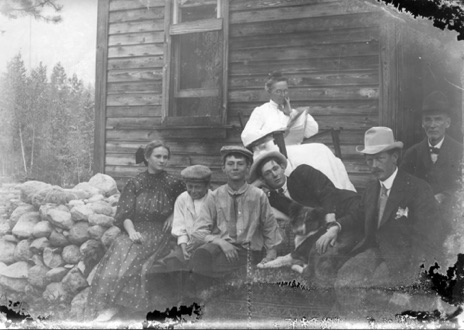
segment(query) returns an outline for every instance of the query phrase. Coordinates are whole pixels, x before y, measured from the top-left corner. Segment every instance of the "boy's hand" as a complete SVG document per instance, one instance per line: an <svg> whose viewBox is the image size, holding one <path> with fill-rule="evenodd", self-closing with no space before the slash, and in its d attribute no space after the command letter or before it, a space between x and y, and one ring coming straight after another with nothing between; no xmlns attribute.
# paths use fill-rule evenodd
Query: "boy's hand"
<svg viewBox="0 0 464 330"><path fill-rule="evenodd" d="M182 250L183 256L185 260L189 260L190 258L190 254L187 250L187 246L186 243L183 243L180 245Z"/></svg>
<svg viewBox="0 0 464 330"><path fill-rule="evenodd" d="M226 257L229 262L230 262L234 261L238 259L238 254L237 249L235 246L228 242L220 238L216 238L213 242L218 245L219 245Z"/></svg>

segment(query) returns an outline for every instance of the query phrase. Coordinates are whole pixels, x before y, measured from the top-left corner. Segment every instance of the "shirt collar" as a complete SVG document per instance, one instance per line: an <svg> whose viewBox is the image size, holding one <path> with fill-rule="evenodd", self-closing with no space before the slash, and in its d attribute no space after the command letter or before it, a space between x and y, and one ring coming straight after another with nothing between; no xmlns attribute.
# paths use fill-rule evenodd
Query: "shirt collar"
<svg viewBox="0 0 464 330"><path fill-rule="evenodd" d="M434 146L433 147L428 139L428 144L429 148L432 147L440 149L444 141L444 138L446 137L443 137L440 142L439 142Z"/></svg>
<svg viewBox="0 0 464 330"><path fill-rule="evenodd" d="M244 185L239 188L240 189L236 191L232 189L231 188L228 184L227 186L227 192L232 196L238 196L243 194L248 189L249 185L246 181L244 184Z"/></svg>
<svg viewBox="0 0 464 330"><path fill-rule="evenodd" d="M277 109L279 108L279 105L275 102L272 100L270 100L269 103L270 105Z"/></svg>
<svg viewBox="0 0 464 330"><path fill-rule="evenodd" d="M384 185L387 190L390 190L396 177L398 171L398 167L396 167L395 171L392 173L390 177L383 181L381 181L379 180L380 183Z"/></svg>

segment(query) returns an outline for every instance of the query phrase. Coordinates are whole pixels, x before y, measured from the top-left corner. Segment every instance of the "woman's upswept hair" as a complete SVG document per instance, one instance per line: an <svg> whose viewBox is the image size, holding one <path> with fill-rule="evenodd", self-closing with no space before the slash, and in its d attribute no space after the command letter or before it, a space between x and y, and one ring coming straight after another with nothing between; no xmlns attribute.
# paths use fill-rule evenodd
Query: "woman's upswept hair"
<svg viewBox="0 0 464 330"><path fill-rule="evenodd" d="M283 81L288 82L288 78L284 77L280 71L275 71L269 74L265 84L265 89L266 91L270 91L275 83Z"/></svg>
<svg viewBox="0 0 464 330"><path fill-rule="evenodd" d="M165 148L168 152L168 158L170 158L170 150L168 146L162 141L158 140L153 140L146 145L144 149L144 153L145 159L149 158L151 155L154 149L161 147Z"/></svg>

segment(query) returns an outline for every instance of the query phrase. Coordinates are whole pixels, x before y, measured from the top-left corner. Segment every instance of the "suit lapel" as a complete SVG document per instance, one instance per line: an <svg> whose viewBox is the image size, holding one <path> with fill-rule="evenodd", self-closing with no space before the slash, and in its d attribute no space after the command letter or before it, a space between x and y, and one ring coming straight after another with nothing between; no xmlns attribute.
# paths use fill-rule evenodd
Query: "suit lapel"
<svg viewBox="0 0 464 330"><path fill-rule="evenodd" d="M402 200L404 200L404 192L407 186L407 182L406 182L404 177L402 171L398 170L398 172L391 189L381 221L381 225L383 225L391 219L394 214L398 209Z"/></svg>
<svg viewBox="0 0 464 330"><path fill-rule="evenodd" d="M450 145L448 140L445 135L445 137L443 143L440 149L440 153L439 154L436 162L435 163L436 166L439 166L444 165L448 158L448 154L450 153Z"/></svg>

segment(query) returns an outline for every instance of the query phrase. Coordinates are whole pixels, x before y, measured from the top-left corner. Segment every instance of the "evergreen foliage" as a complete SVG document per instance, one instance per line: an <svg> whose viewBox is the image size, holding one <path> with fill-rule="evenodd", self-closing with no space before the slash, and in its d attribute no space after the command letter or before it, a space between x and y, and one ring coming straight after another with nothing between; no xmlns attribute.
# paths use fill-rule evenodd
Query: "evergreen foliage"
<svg viewBox="0 0 464 330"><path fill-rule="evenodd" d="M0 102L0 116L2 120L0 132L0 174L4 176L13 176L19 179L34 179L62 186L72 185L89 179L92 174L94 122L94 89L90 86L84 86L83 82L75 75L68 77L62 65L58 62L53 68L49 78L47 74L47 67L41 63L30 72L26 71L22 57L19 53L8 64L6 73L0 78L0 90L3 96Z"/></svg>

